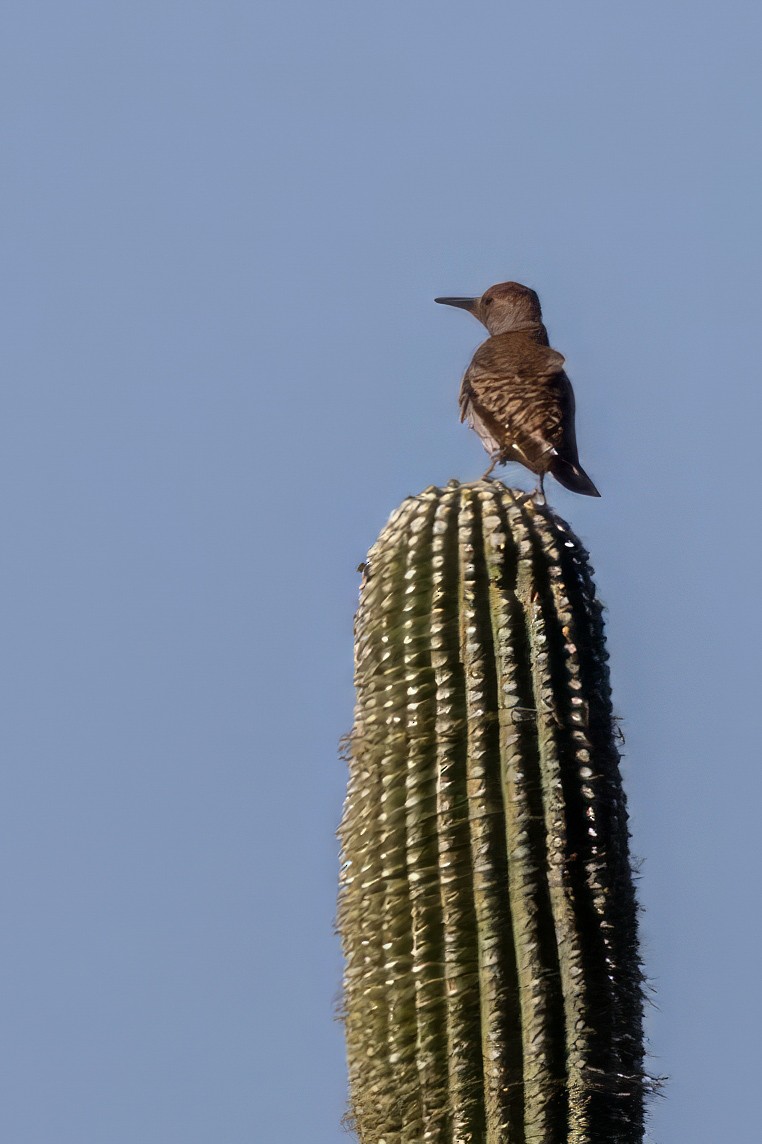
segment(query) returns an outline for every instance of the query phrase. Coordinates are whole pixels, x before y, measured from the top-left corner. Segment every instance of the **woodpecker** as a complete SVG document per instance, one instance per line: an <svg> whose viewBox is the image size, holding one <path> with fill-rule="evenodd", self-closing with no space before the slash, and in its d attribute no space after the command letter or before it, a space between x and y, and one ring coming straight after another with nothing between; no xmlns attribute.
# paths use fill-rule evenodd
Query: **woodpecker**
<svg viewBox="0 0 762 1144"><path fill-rule="evenodd" d="M439 297L435 302L465 309L486 327L491 336L479 346L463 378L459 398L461 419L475 429L492 461L482 479L489 477L496 465L516 460L539 477L539 494L544 497L544 478L549 471L563 486L577 493L597 497L601 495L579 463L575 429L575 402L572 386L564 370L564 357L550 346L543 322L539 298L535 291L515 281L493 285L479 297Z"/></svg>

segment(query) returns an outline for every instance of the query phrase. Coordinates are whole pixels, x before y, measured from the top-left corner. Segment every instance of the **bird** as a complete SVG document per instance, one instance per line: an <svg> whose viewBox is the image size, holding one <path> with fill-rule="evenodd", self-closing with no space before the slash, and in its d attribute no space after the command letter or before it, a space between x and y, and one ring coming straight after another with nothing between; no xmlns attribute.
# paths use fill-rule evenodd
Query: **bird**
<svg viewBox="0 0 762 1144"><path fill-rule="evenodd" d="M564 370L564 356L550 347L537 292L522 284L510 281L490 286L480 297L437 297L437 303L465 309L486 327L490 336L478 347L462 381L459 397L461 419L476 431L492 461L481 479L489 478L496 465L512 461L520 462L540 479L537 492L544 502L544 481L548 471L568 490L599 498L600 493L579 462L575 428L575 400L571 383Z"/></svg>

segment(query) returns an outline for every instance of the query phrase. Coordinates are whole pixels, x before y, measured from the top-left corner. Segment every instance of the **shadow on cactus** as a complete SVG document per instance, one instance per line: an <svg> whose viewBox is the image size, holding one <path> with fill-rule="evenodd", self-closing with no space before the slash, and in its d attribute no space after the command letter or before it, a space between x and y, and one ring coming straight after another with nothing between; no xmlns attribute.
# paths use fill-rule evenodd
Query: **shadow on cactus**
<svg viewBox="0 0 762 1144"><path fill-rule="evenodd" d="M642 1140L644 1092L642 1025L643 993L625 801L621 783L601 617L586 552L565 523L549 509L495 481L428 489L396 510L368 556L356 625L356 717L349 745L349 786L340 833L343 859L338 921L345 955L344 1010L350 1080L350 1118L362 1144L631 1144Z"/></svg>

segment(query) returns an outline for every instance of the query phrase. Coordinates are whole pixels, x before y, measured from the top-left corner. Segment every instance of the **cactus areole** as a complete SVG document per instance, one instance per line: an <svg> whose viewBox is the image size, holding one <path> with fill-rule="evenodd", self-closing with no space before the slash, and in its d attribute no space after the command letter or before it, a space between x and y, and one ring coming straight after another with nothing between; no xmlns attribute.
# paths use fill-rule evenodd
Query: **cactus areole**
<svg viewBox="0 0 762 1144"><path fill-rule="evenodd" d="M349 748L349 786L341 828L342 858L339 922L345 957L344 1008L350 1083L350 1120L362 1144L637 1144L643 1135L642 987L625 800L621 783L600 605L595 597L587 554L572 532L551 510L494 481L427 489L397 509L368 555L356 625L356 715Z"/></svg>

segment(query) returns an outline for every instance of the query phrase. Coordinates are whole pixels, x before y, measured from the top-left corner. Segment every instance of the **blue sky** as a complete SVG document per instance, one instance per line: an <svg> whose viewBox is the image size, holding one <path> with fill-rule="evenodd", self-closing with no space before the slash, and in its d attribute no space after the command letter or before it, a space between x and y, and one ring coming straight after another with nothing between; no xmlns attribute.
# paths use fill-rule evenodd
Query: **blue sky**
<svg viewBox="0 0 762 1144"><path fill-rule="evenodd" d="M459 377L481 336L474 320L431 301L514 277L540 291L548 328L576 386L581 460L604 495L598 502L554 488L550 499L588 544L607 606L616 704L624 719L634 852L642 858L643 948L658 1006L648 1015L653 1069L673 1078L652 1112L650 1141L756 1140L759 985L759 538L753 505L758 491L760 255L760 10L749 3L441 2L80 2L9 1L0 16L2 133L2 410L0 436L2 790L0 794L1 1013L0 1137L16 1144L339 1144L345 1092L342 1034L331 1013L342 970L332 927L343 772L335 744L351 722L351 631L359 560L398 501L432 483L475 478L485 466L480 444L456 420Z"/></svg>

